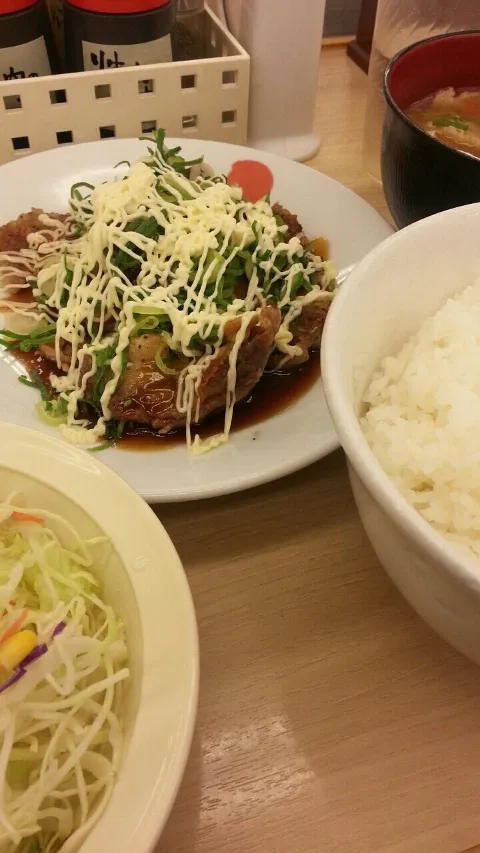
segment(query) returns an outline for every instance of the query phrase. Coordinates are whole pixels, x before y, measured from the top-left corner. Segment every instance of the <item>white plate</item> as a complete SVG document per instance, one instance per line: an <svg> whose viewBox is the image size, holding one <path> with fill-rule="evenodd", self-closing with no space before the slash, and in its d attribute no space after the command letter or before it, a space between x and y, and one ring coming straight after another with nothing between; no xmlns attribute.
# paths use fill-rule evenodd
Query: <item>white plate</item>
<svg viewBox="0 0 480 853"><path fill-rule="evenodd" d="M149 502L196 499L225 494L270 481L302 468L334 450L339 444L325 401L320 378L301 399L285 411L257 425L232 434L228 444L201 457L191 457L182 444L161 450L133 452L114 448L101 453L101 460L119 474ZM226 144L183 139L170 141L181 146L187 159L202 154L217 173L226 173L237 159L261 160L274 174L272 197L298 216L308 235L328 237L332 258L339 271L350 266L393 232L391 226L365 202L343 186L322 174L299 164L273 155ZM122 160L136 160L145 150L145 142L116 139L57 149L4 165L0 169L0 222L5 222L36 206L55 213L65 210L72 183L82 180L95 184L113 177L115 164ZM16 380L21 367L3 352L0 360L1 414L2 420L52 433L56 431L41 424L34 413L35 394Z"/></svg>
<svg viewBox="0 0 480 853"><path fill-rule="evenodd" d="M112 605L124 622L127 632L131 678L125 685L122 721L125 728L125 748L120 772L105 812L81 845L79 853L151 853L170 811L181 780L189 752L197 708L199 659L196 619L189 588L180 560L165 530L149 507L123 482L93 456L61 440L6 424L0 424L0 480L2 497L12 491L22 491L28 504L59 513L85 537L107 535L112 545L98 569L102 574L105 601Z"/></svg>

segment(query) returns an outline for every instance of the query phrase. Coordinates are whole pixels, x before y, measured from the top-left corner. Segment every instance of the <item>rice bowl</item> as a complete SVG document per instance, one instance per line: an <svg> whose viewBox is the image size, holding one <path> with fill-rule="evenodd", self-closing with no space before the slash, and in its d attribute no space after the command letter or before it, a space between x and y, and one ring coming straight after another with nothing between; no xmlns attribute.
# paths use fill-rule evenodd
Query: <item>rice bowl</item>
<svg viewBox="0 0 480 853"><path fill-rule="evenodd" d="M374 376L362 398L369 408L361 420L365 437L383 468L410 502L428 522L465 553L480 557L480 281L448 300L434 316L426 320L415 336L406 343L398 354L384 358L380 369Z"/></svg>
<svg viewBox="0 0 480 853"><path fill-rule="evenodd" d="M417 612L442 636L472 659L480 663L480 571L478 560L470 553L462 552L413 508L374 455L361 428L360 420L366 413L365 393L384 359L397 356L407 341L455 295L478 280L480 272L480 205L472 205L439 214L398 232L374 250L357 266L341 289L327 321L322 346L322 373L328 405L348 460L351 483L361 518L376 553L390 577Z"/></svg>

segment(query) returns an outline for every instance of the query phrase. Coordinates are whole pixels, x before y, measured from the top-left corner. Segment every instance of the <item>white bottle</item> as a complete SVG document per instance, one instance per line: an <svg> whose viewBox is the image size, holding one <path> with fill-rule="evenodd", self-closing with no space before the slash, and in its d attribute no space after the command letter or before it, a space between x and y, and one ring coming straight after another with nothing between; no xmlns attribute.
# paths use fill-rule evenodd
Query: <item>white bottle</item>
<svg viewBox="0 0 480 853"><path fill-rule="evenodd" d="M297 160L308 160L319 150L320 138L314 127L314 113L317 85L318 66L323 30L325 0L224 0L227 24L251 57L251 75L249 113L249 145Z"/></svg>

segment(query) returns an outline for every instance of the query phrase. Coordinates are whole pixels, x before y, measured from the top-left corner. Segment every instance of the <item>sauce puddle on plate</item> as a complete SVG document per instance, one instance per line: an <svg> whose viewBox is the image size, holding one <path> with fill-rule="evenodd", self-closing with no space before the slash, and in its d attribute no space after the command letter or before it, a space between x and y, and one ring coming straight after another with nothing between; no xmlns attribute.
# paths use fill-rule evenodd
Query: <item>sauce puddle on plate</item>
<svg viewBox="0 0 480 853"><path fill-rule="evenodd" d="M287 409L305 395L320 377L320 352L313 352L308 362L289 373L276 372L264 375L250 396L244 401L237 403L234 410L231 432L236 432L263 422ZM117 448L128 451L166 450L176 445L185 444L185 431L181 430L165 435L160 435L148 427L129 423L121 440L116 443ZM40 379L45 383L52 374L61 375L61 371L37 352L26 353L16 350L12 354L23 364L27 372L36 371ZM224 417L222 412L212 417L192 431L193 436L197 434L203 439L223 431Z"/></svg>
<svg viewBox="0 0 480 853"><path fill-rule="evenodd" d="M307 363L290 373L272 373L263 376L250 396L245 400L236 404L234 408L231 433L259 424L287 409L301 398L314 384L320 376L320 355L315 351ZM166 449L179 444L185 444L185 431L181 430L165 435L160 435L147 428L131 424L131 432L125 433L117 447L126 450L153 450ZM223 412L213 416L198 427L192 429L192 436L197 434L204 439L224 431L224 417Z"/></svg>

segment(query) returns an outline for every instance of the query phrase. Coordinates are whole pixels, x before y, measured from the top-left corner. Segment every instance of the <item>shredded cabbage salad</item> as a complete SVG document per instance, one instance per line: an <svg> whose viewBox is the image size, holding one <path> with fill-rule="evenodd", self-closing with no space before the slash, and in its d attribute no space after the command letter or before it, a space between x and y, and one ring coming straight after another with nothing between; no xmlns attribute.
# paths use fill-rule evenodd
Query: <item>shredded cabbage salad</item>
<svg viewBox="0 0 480 853"><path fill-rule="evenodd" d="M75 849L77 833L89 831L105 808L114 785L122 753L123 735L119 708L121 684L129 676L124 627L111 608L103 602L95 572L95 550L106 539L82 540L66 520L45 510L20 508L17 494L0 501L0 853L67 853Z"/></svg>

